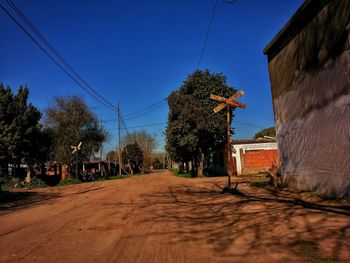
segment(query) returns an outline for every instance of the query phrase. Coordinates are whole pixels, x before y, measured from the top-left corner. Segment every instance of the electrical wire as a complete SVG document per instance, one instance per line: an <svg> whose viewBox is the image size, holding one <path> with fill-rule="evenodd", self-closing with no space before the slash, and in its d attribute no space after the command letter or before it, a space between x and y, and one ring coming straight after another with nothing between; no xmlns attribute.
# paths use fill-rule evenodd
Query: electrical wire
<svg viewBox="0 0 350 263"><path fill-rule="evenodd" d="M200 55L197 65L197 70L198 70L203 56L208 39L211 28L215 14L217 8L218 0L215 0L215 2L209 22L207 30L203 44Z"/></svg>
<svg viewBox="0 0 350 263"><path fill-rule="evenodd" d="M158 104L163 104L166 100L166 98L162 99L162 100L148 106L144 108L142 108L139 110L135 111L135 112L124 115L124 117L129 117L133 115L135 115L143 111L154 107L160 105Z"/></svg>
<svg viewBox="0 0 350 263"><path fill-rule="evenodd" d="M159 123L152 123L143 125L128 127L128 129L134 129L148 127L154 126L158 126L166 124L166 122L161 122ZM106 129L109 130L114 131L118 129ZM126 128L122 128L120 129L124 129Z"/></svg>
<svg viewBox="0 0 350 263"><path fill-rule="evenodd" d="M152 108L153 109L149 109L148 111L141 113L143 114L139 113L140 114L136 115L126 118L126 120L129 120L138 118L143 117L143 116L155 111L156 110L162 107L168 103L164 102L163 103L157 106Z"/></svg>
<svg viewBox="0 0 350 263"><path fill-rule="evenodd" d="M265 129L263 127L259 126L249 123L237 121L234 120L231 122L243 125L252 127L260 129Z"/></svg>
<svg viewBox="0 0 350 263"><path fill-rule="evenodd" d="M48 57L81 88L96 100L102 104L106 107L116 112L115 106L113 105L101 95L84 80L69 64L57 51L45 38L35 27L25 15L21 11L11 0L5 0L9 5L15 12L34 33L44 44L61 62L60 63L38 42L10 12L0 3L0 6L3 10L20 28ZM61 65L63 62L64 66ZM68 68L68 70L64 68Z"/></svg>

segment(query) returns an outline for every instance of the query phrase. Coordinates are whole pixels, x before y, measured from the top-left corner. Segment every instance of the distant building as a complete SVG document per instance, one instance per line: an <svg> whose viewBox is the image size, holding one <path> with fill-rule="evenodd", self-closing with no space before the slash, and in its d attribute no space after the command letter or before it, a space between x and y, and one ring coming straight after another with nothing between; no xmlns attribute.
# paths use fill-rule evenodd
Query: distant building
<svg viewBox="0 0 350 263"><path fill-rule="evenodd" d="M276 140L243 140L241 141L234 141L232 144L233 148L232 155L234 161L236 165L236 169L237 175L241 175L254 174L261 172L267 172L271 168L272 164L279 164L279 157Z"/></svg>
<svg viewBox="0 0 350 263"><path fill-rule="evenodd" d="M278 143L283 176L283 181L290 186L300 190L309 190L339 197L350 197L350 40L349 36L350 24L350 0L306 0L288 22L264 50L268 58L268 62Z"/></svg>
<svg viewBox="0 0 350 263"><path fill-rule="evenodd" d="M271 168L272 164L279 164L279 157L276 140L271 139L260 139L256 140L240 140L232 142L232 157L235 174L239 175L243 175L254 174L261 172L267 172ZM225 149L223 145L222 147L215 150L210 153L208 160L208 174L212 176L220 176L227 175L227 162L226 158Z"/></svg>

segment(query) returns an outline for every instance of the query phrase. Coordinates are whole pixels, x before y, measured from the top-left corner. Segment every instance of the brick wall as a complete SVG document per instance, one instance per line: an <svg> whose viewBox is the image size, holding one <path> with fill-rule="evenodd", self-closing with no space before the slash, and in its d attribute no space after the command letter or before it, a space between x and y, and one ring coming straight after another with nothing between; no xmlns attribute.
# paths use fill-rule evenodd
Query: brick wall
<svg viewBox="0 0 350 263"><path fill-rule="evenodd" d="M262 172L268 171L271 167L274 162L278 164L279 164L279 158L278 151L277 149L273 149L271 150L255 150L245 151L245 152L242 157L243 163L243 174L248 174Z"/></svg>

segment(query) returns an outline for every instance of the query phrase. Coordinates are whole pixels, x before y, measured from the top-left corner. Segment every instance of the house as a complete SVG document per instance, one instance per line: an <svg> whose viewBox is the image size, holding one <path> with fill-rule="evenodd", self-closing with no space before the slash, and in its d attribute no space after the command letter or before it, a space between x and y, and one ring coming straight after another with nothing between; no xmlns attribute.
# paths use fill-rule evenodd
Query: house
<svg viewBox="0 0 350 263"><path fill-rule="evenodd" d="M350 197L350 50L350 0L306 0L287 23L263 51L267 54L278 146L284 183L299 190L315 191L338 197Z"/></svg>
<svg viewBox="0 0 350 263"><path fill-rule="evenodd" d="M258 139L256 140L236 140L231 143L232 149L232 157L234 173L238 175L255 174L261 172L267 172L271 168L272 164L279 164L279 156L277 147L277 143L275 139ZM212 176L222 176L227 175L227 160L224 146L223 146L210 152L208 160L208 174Z"/></svg>
<svg viewBox="0 0 350 263"><path fill-rule="evenodd" d="M267 172L271 168L272 164L279 164L279 157L277 145L277 141L272 139L268 140L263 139L261 140L248 140L234 141L232 144L232 157L234 161L236 168L237 175L242 175L253 174L261 172Z"/></svg>

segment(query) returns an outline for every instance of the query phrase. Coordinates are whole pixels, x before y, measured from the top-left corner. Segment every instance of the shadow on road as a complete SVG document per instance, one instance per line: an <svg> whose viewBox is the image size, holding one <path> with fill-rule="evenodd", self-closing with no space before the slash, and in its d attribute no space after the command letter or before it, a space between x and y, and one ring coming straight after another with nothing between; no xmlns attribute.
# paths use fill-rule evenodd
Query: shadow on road
<svg viewBox="0 0 350 263"><path fill-rule="evenodd" d="M204 241L210 244L215 252L221 257L236 257L257 256L271 252L276 253L290 253L307 259L311 261L333 260L337 261L342 252L350 250L349 236L350 226L350 211L349 206L337 206L317 204L302 200L297 194L284 191L279 193L271 192L262 189L256 190L246 186L239 194L233 195L225 192L219 184L203 185L198 184L188 185L189 184L171 186L166 190L143 195L141 202L125 203L114 203L127 209L123 217L137 220L139 214L141 219L139 223L149 223L159 225L165 224L169 226L166 231L156 230L144 235L166 235L171 237L168 241L172 243L183 242ZM327 258L320 252L321 247L327 247ZM146 219L142 215L147 214Z"/></svg>
<svg viewBox="0 0 350 263"><path fill-rule="evenodd" d="M32 191L24 191L20 190L22 191L4 191L0 193L0 212L18 210L16 209L25 208L37 204L48 201L49 200L60 197L60 194L56 193L47 193Z"/></svg>

